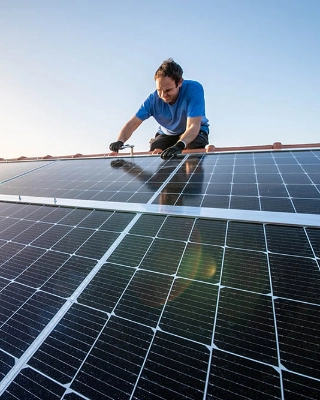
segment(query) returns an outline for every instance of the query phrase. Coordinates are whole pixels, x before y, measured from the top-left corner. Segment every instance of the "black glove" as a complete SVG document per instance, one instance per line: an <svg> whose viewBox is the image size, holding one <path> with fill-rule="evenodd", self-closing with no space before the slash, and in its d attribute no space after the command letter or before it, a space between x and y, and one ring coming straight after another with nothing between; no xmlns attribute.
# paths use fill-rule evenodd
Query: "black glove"
<svg viewBox="0 0 320 400"><path fill-rule="evenodd" d="M118 142L114 142L110 144L109 149L114 152L118 152L119 150L124 144L122 141L116 141Z"/></svg>
<svg viewBox="0 0 320 400"><path fill-rule="evenodd" d="M161 158L163 159L167 159L173 157L178 157L176 156L182 153L182 150L184 150L186 146L184 142L182 141L178 141L175 145L164 150L161 154Z"/></svg>

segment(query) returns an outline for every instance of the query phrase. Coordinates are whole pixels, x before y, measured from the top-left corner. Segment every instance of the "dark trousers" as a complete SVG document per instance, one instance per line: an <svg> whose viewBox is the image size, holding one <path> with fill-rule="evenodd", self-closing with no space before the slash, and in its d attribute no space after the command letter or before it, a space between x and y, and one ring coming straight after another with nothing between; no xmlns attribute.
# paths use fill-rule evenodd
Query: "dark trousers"
<svg viewBox="0 0 320 400"><path fill-rule="evenodd" d="M157 149L165 150L169 147L174 146L177 141L179 141L180 137L179 135L168 135L156 133L155 138L150 144L150 151ZM198 135L192 142L187 145L186 149L192 149L203 148L207 145L209 144L208 139L208 135L206 132L200 131Z"/></svg>

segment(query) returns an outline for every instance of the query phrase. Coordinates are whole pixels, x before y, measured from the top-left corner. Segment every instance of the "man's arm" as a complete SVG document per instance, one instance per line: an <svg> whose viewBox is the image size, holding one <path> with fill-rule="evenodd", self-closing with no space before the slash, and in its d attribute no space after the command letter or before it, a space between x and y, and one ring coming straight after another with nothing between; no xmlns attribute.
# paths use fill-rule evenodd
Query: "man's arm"
<svg viewBox="0 0 320 400"><path fill-rule="evenodd" d="M143 121L139 118L135 116L128 121L122 129L119 134L116 142L111 143L109 147L111 151L113 151L118 152L121 147L131 136L136 129L140 126Z"/></svg>
<svg viewBox="0 0 320 400"><path fill-rule="evenodd" d="M133 116L125 125L120 132L118 136L118 141L126 142L131 136L136 129L140 126L143 121L137 117L135 116Z"/></svg>
<svg viewBox="0 0 320 400"><path fill-rule="evenodd" d="M186 147L190 143L196 138L199 133L201 125L202 118L201 116L199 117L189 117L187 120L187 124L185 132L181 135L179 141L183 141L185 143Z"/></svg>
<svg viewBox="0 0 320 400"><path fill-rule="evenodd" d="M165 159L175 157L183 151L188 145L190 143L196 138L200 130L202 117L189 117L187 120L187 126L185 132L180 136L179 140L175 145L168 148L164 150L161 154L161 158Z"/></svg>

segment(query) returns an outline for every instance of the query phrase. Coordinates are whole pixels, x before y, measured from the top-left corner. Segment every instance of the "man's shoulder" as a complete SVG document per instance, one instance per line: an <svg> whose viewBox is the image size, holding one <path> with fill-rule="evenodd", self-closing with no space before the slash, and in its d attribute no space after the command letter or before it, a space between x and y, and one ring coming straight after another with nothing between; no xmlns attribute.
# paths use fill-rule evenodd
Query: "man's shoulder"
<svg viewBox="0 0 320 400"><path fill-rule="evenodd" d="M202 84L200 82L192 80L183 80L183 85L184 85L191 88L202 88Z"/></svg>
<svg viewBox="0 0 320 400"><path fill-rule="evenodd" d="M190 80L184 80L183 83L182 87L184 90L186 94L192 94L198 92L202 92L203 90L203 86L198 81Z"/></svg>
<svg viewBox="0 0 320 400"><path fill-rule="evenodd" d="M154 107L155 103L156 105L159 100L159 96L158 98L157 93L156 91L151 93L150 93L148 97L145 100L143 104L143 106L148 108L149 107Z"/></svg>

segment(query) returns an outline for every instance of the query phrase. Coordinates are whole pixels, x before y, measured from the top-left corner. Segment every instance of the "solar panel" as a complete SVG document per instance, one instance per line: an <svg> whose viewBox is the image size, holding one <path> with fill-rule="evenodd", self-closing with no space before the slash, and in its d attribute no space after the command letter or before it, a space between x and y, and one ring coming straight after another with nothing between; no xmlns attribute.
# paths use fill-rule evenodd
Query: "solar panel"
<svg viewBox="0 0 320 400"><path fill-rule="evenodd" d="M61 161L0 164L0 170L5 165L6 180L0 187L0 397L6 399L231 399L258 399L318 398L320 394L320 369L318 345L320 337L320 246L320 150L263 152L193 155L167 161L154 156Z"/></svg>
<svg viewBox="0 0 320 400"><path fill-rule="evenodd" d="M117 159L68 160L52 162L43 168L35 168L32 172L8 181L0 185L0 194L33 196L35 192L39 196L135 203L153 203L165 205L171 205L266 211L290 212L320 214L320 151L315 149L307 151L244 153L192 156L187 157L184 161L178 160L163 161L158 157L141 157ZM156 191L164 185L159 195L153 198Z"/></svg>

